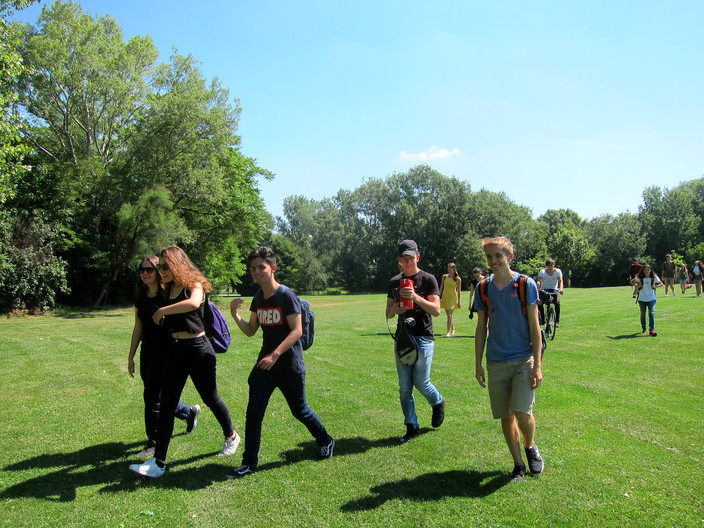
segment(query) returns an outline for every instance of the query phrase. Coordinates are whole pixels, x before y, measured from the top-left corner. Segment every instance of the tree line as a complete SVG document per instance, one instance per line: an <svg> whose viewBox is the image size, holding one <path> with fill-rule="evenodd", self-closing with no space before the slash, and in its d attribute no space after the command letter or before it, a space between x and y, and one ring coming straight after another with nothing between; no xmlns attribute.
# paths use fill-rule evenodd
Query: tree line
<svg viewBox="0 0 704 528"><path fill-rule="evenodd" d="M465 277L473 267L485 265L479 240L487 236L507 235L517 247L516 269L534 275L548 256L555 258L573 286L621 285L632 258L658 263L668 252L687 264L704 257L704 179L685 182L672 189L653 187L643 190L643 203L638 212L583 220L573 210L552 209L535 220L529 208L512 202L505 194L472 189L470 184L421 164L404 173L368 180L353 191L342 189L332 197L316 201L299 195L286 198L282 218L271 218L261 199L258 182L274 175L240 152L237 130L241 106L216 79L205 80L194 57L173 52L166 63L157 63L158 52L148 35L125 39L115 18L93 16L71 1L59 0L44 7L35 24L17 24L8 16L33 0L0 0L0 310L47 309L59 303L98 306L128 302L136 278L134 270L141 257L169 244L181 245L219 289L234 288L245 294L252 287L243 261L248 252L259 244L271 245L280 256L281 279L300 291L380 292L397 268L395 250L400 239L415 238L422 251L422 268L439 276L454 261Z"/></svg>
<svg viewBox="0 0 704 528"><path fill-rule="evenodd" d="M529 208L513 203L505 194L481 190L473 192L469 183L445 176L426 165L420 165L405 172L382 179L371 179L353 191L341 190L332 198L314 200L301 196L288 197L284 203L283 217L277 219L277 234L270 235L270 242L285 259L289 283L303 291L313 291L334 288L352 292L384 291L391 275L396 269L396 246L401 239L410 238L417 241L421 250L422 268L438 276L445 273L448 262L456 263L463 276L470 277L472 268L485 266L480 239L492 236L508 236L516 247L515 270L536 276L548 257L554 258L565 274L568 285L579 287L626 285L625 278L633 258L652 263L658 271L666 253L671 253L678 264L687 263L690 269L695 261L704 257L704 178L685 182L672 189L649 187L643 191L643 202L637 213L607 214L586 221L571 209L551 209L534 219Z"/></svg>

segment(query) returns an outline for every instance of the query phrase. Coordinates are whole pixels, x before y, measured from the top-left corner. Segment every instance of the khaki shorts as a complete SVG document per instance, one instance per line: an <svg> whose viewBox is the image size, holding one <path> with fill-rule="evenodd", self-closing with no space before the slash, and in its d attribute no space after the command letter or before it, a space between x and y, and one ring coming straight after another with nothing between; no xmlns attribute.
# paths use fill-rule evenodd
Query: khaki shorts
<svg viewBox="0 0 704 528"><path fill-rule="evenodd" d="M532 415L535 398L535 391L531 388L530 377L530 372L533 366L533 355L524 360L507 362L487 361L488 387L493 418L498 419L509 418L517 411Z"/></svg>

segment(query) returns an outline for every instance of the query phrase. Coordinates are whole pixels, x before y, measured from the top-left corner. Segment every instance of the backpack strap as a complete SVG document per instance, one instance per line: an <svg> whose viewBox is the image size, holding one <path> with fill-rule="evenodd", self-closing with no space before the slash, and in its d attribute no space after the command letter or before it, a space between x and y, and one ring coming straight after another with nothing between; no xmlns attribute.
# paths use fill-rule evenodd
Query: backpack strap
<svg viewBox="0 0 704 528"><path fill-rule="evenodd" d="M518 288L518 296L521 304L523 315L527 317L527 293L526 276L522 274L519 277L518 282L514 283L514 287Z"/></svg>
<svg viewBox="0 0 704 528"><path fill-rule="evenodd" d="M482 279L477 286L482 304L488 312L493 312L493 306L488 296L488 283L486 279Z"/></svg>

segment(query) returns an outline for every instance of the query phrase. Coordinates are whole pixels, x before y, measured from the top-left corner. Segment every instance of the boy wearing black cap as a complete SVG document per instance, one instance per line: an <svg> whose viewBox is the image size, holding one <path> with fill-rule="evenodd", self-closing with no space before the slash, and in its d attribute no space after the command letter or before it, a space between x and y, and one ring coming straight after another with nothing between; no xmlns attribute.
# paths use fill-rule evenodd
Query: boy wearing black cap
<svg viewBox="0 0 704 528"><path fill-rule="evenodd" d="M432 427L439 427L444 420L445 402L440 393L430 381L430 374L434 349L434 334L432 317L437 317L441 312L439 288L435 277L419 268L418 263L420 256L417 245L413 240L405 240L400 243L398 251L398 261L402 271L390 280L386 309L386 318L389 319L398 315L397 340L395 347L396 363L399 382L400 400L407 432L400 440L404 444L421 433L415 407L413 391L414 385L432 407ZM417 360L411 365L406 356L399 357L400 348L399 344L400 338L405 331L411 343L417 350Z"/></svg>

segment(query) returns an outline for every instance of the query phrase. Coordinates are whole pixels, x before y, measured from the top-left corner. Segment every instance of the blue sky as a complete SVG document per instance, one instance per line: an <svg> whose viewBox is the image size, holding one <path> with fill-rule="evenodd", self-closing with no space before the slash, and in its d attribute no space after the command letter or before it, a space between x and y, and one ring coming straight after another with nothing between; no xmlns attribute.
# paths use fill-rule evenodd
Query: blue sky
<svg viewBox="0 0 704 528"><path fill-rule="evenodd" d="M197 59L206 78L217 77L243 107L239 130L242 152L276 174L274 181L259 186L269 212L281 216L283 198L294 194L316 199L333 196L339 189L354 189L369 178L384 178L425 162L441 173L469 182L473 190L504 192L513 202L530 207L536 217L550 208L571 208L587 220L605 213L637 212L646 186L672 187L704 175L704 30L704 1L473 1L367 1L204 0L198 3L181 0L88 0L77 2L92 14L115 16L127 37L150 34L166 62L173 46ZM20 18L33 21L45 1L24 11Z"/></svg>

